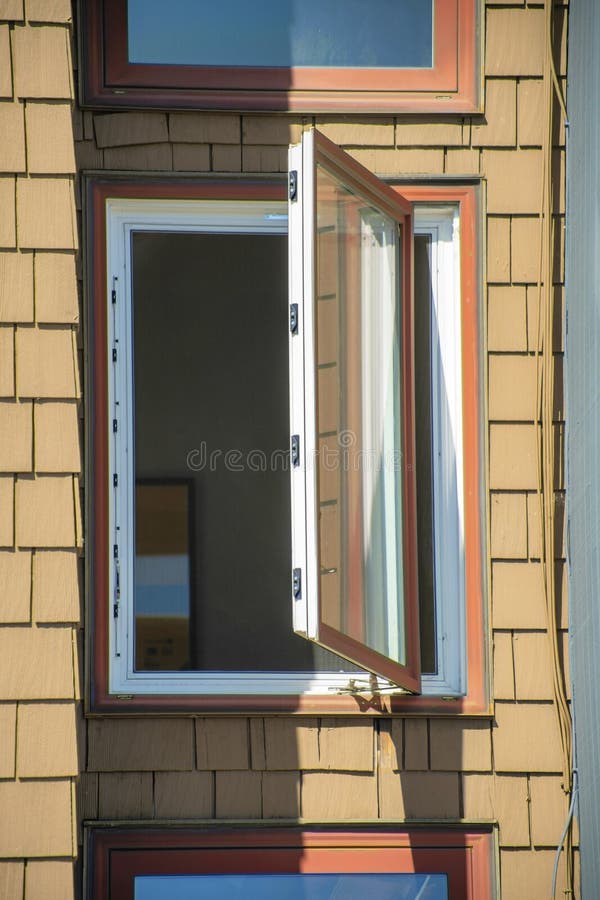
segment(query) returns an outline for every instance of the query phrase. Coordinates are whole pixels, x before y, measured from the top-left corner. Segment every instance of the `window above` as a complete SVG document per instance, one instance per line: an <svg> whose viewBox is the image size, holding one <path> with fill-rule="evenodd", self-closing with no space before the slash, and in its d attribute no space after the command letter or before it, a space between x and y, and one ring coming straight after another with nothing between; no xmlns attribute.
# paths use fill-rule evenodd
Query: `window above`
<svg viewBox="0 0 600 900"><path fill-rule="evenodd" d="M228 0L215 5L202 0L171 0L168 17L161 0L90 0L81 6L84 15L82 100L84 105L135 106L313 112L474 112L477 108L480 82L476 0L370 0L367 18L362 0L268 0L259 4Z"/></svg>

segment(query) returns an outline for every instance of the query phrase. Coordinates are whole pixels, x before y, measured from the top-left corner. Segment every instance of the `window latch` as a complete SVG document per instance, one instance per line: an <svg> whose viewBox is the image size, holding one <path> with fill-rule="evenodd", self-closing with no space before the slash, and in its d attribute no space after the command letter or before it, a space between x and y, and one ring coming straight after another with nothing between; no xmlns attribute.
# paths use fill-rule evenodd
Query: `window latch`
<svg viewBox="0 0 600 900"><path fill-rule="evenodd" d="M293 573L293 593L294 599L301 599L302 595L301 584L301 568L294 568Z"/></svg>
<svg viewBox="0 0 600 900"><path fill-rule="evenodd" d="M300 463L300 438L298 434L291 435L291 462L293 467L298 467Z"/></svg>
<svg viewBox="0 0 600 900"><path fill-rule="evenodd" d="M298 174L297 170L291 170L289 173L289 200L293 202L297 200L298 178Z"/></svg>
<svg viewBox="0 0 600 900"><path fill-rule="evenodd" d="M290 306L290 331L292 335L298 334L298 303L291 303Z"/></svg>

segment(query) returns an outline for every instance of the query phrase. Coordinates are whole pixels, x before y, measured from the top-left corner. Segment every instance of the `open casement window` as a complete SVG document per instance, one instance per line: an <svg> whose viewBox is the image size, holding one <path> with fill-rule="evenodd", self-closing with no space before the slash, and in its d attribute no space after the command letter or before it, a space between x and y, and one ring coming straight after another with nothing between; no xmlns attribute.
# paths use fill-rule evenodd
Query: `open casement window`
<svg viewBox="0 0 600 900"><path fill-rule="evenodd" d="M475 187L386 187L314 133L307 132L304 145L292 148L295 200L282 180L90 179L87 183L88 232L91 255L87 349L88 373L89 571L93 601L90 710L122 712L149 710L486 713L482 503L482 459ZM317 170L306 165L317 148Z"/></svg>
<svg viewBox="0 0 600 900"><path fill-rule="evenodd" d="M217 4L202 0L171 0L167 16L162 0L87 0L80 4L82 19L82 101L84 105L165 107L313 112L475 112L479 104L481 74L478 32L478 0L369 0L367 17L363 0L264 0L256 5L242 0L224 0Z"/></svg>
<svg viewBox="0 0 600 900"><path fill-rule="evenodd" d="M289 253L292 465L293 613L296 632L405 689L420 689L415 484L412 282L412 206L316 131L310 129L290 152Z"/></svg>
<svg viewBox="0 0 600 900"><path fill-rule="evenodd" d="M334 898L384 900L394 896L406 900L494 900L493 834L486 828L408 829L389 829L333 830L264 829L256 831L230 829L210 830L177 829L161 830L93 829L89 835L89 894L97 900L153 900L167 896L173 900L244 898L248 900L330 900Z"/></svg>

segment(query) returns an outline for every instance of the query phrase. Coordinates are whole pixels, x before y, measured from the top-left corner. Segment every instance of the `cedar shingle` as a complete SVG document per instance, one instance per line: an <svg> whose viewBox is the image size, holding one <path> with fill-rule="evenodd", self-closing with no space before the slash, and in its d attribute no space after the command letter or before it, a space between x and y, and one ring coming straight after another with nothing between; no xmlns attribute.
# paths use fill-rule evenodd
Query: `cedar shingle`
<svg viewBox="0 0 600 900"><path fill-rule="evenodd" d="M34 622L77 622L80 617L80 598L78 564L76 551L45 551L39 550L34 554L33 563L32 592L32 613Z"/></svg>
<svg viewBox="0 0 600 900"><path fill-rule="evenodd" d="M17 185L17 215L19 244L21 248L44 249L77 249L77 227L73 183L70 178L47 178L43 177L29 178L19 177Z"/></svg>
<svg viewBox="0 0 600 900"><path fill-rule="evenodd" d="M66 860L32 860L27 863L25 878L25 900L74 900L76 880L74 870L74 864Z"/></svg>
<svg viewBox="0 0 600 900"><path fill-rule="evenodd" d="M0 596L2 600L0 608L0 620L4 623L22 623L30 621L31 613L31 553L27 551L21 551L1 550L0 555Z"/></svg>
<svg viewBox="0 0 600 900"><path fill-rule="evenodd" d="M486 82L485 105L485 124L472 123L472 147L512 146L516 145L516 117L517 113L516 98L517 85L515 81L503 80L488 80Z"/></svg>
<svg viewBox="0 0 600 900"><path fill-rule="evenodd" d="M489 420L510 421L531 421L536 419L538 412L536 359L531 356L501 354L489 356Z"/></svg>
<svg viewBox="0 0 600 900"><path fill-rule="evenodd" d="M399 117L396 126L396 147L422 146L455 147L468 143L468 131L463 127L462 118L454 116L454 117L437 118L432 122L424 122L422 117ZM377 143L376 141L364 140L361 144Z"/></svg>
<svg viewBox="0 0 600 900"><path fill-rule="evenodd" d="M13 32L13 59L16 96L26 98L71 99L73 94L68 28L59 26L43 26L39 27L17 26Z"/></svg>
<svg viewBox="0 0 600 900"><path fill-rule="evenodd" d="M54 402L38 401L34 408L35 436L35 468L37 472L69 472L76 473L81 471L81 454L79 436L79 422L76 402Z"/></svg>
<svg viewBox="0 0 600 900"><path fill-rule="evenodd" d="M32 478L22 476L17 479L15 504L16 508L16 540L18 545L24 547L73 547L75 543L75 519L73 479L67 476L44 476Z"/></svg>
<svg viewBox="0 0 600 900"><path fill-rule="evenodd" d="M0 20L22 21L24 17L23 10L23 0L0 0Z"/></svg>
<svg viewBox="0 0 600 900"><path fill-rule="evenodd" d="M495 562L492 567L493 624L495 628L503 629L522 628L546 628L546 619L541 565L537 563Z"/></svg>
<svg viewBox="0 0 600 900"><path fill-rule="evenodd" d="M528 790L526 777L470 774L465 774L463 778L463 794L464 816L469 820L497 820L500 828L499 837L501 846L529 846Z"/></svg>
<svg viewBox="0 0 600 900"><path fill-rule="evenodd" d="M525 351L527 347L527 308L526 289L522 286L497 285L488 287L488 350L493 351ZM505 220L490 220L491 222Z"/></svg>
<svg viewBox="0 0 600 900"><path fill-rule="evenodd" d="M22 900L24 884L24 862L14 862L0 861L0 896L9 900Z"/></svg>
<svg viewBox="0 0 600 900"><path fill-rule="evenodd" d="M408 770L419 770L424 771L429 769L429 751L428 722L424 719L406 719L404 724L405 732L405 768Z"/></svg>
<svg viewBox="0 0 600 900"><path fill-rule="evenodd" d="M13 703L0 703L0 778L15 778L15 773L16 725L17 704ZM0 897L5 896L2 892L2 871L0 868Z"/></svg>
<svg viewBox="0 0 600 900"><path fill-rule="evenodd" d="M292 819L300 817L300 785L301 777L299 772L265 772L263 776L262 789L262 814L264 818L287 818Z"/></svg>
<svg viewBox="0 0 600 900"><path fill-rule="evenodd" d="M300 141L302 129L301 121L286 117L266 116L256 116L248 115L243 117L242 124L242 144L252 144L269 145L278 144L286 146Z"/></svg>
<svg viewBox="0 0 600 900"><path fill-rule="evenodd" d="M0 472L30 472L32 468L32 412L31 403L8 400L0 400Z"/></svg>
<svg viewBox="0 0 600 900"><path fill-rule="evenodd" d="M74 398L77 392L73 338L71 327L55 328L43 326L39 328L18 327L16 338L17 382L19 396L39 398Z"/></svg>
<svg viewBox="0 0 600 900"><path fill-rule="evenodd" d="M14 480L13 476L0 476L0 547L12 547L14 543Z"/></svg>
<svg viewBox="0 0 600 900"><path fill-rule="evenodd" d="M379 815L383 818L397 819L412 818L429 818L436 819L455 818L459 816L459 775L455 773L433 772L405 772L397 773L385 768L380 774L380 810Z"/></svg>
<svg viewBox="0 0 600 900"><path fill-rule="evenodd" d="M417 149L413 148L387 149L359 149L350 149L348 153L360 163L380 175L435 174L444 172L444 149Z"/></svg>
<svg viewBox="0 0 600 900"><path fill-rule="evenodd" d="M193 721L188 719L149 719L93 720L88 723L89 752L88 767L89 771L163 771L192 770L194 766L194 744Z"/></svg>
<svg viewBox="0 0 600 900"><path fill-rule="evenodd" d="M493 664L494 668L493 681L493 695L495 699L505 700L511 700L515 698L513 653L511 633L495 631L493 641Z"/></svg>
<svg viewBox="0 0 600 900"><path fill-rule="evenodd" d="M76 323L79 319L76 269L75 264L75 256L71 253L50 253L36 252L34 267L35 301L35 310L36 320L41 323Z"/></svg>
<svg viewBox="0 0 600 900"><path fill-rule="evenodd" d="M562 772L562 762L558 730L555 711L551 705L528 703L524 704L496 703L496 725L493 729L493 741L495 768L499 772Z"/></svg>
<svg viewBox="0 0 600 900"><path fill-rule="evenodd" d="M487 9L485 69L487 75L500 76L540 76L543 72L545 41L545 26L543 9Z"/></svg>
<svg viewBox="0 0 600 900"><path fill-rule="evenodd" d="M344 118L329 122L318 119L317 124L319 131L339 146L395 146L394 122L393 118L360 118L356 119ZM399 139L398 144L417 143L417 141L403 141ZM410 129L411 125L407 123L406 128Z"/></svg>
<svg viewBox="0 0 600 900"><path fill-rule="evenodd" d="M207 772L157 772L155 776L154 797L156 817L160 817L181 819L186 818L210 818L214 816L214 774Z"/></svg>
<svg viewBox="0 0 600 900"><path fill-rule="evenodd" d="M0 101L0 133L2 137L0 144L0 172L24 172L26 167L25 156L25 140L23 114L23 107L21 103L10 101Z"/></svg>
<svg viewBox="0 0 600 900"><path fill-rule="evenodd" d="M489 282L505 283L510 281L510 267L511 259L510 218L487 217L487 278Z"/></svg>
<svg viewBox="0 0 600 900"><path fill-rule="evenodd" d="M319 821L351 819L372 819L378 816L377 784L378 780L374 775L332 772L305 772L302 777L301 800L303 817ZM390 775L391 769L382 770Z"/></svg>
<svg viewBox="0 0 600 900"><path fill-rule="evenodd" d="M31 322L33 318L33 254L29 253L9 252L0 252L0 322Z"/></svg>
<svg viewBox="0 0 600 900"><path fill-rule="evenodd" d="M535 490L538 478L536 458L537 450L536 429L534 425L495 424L490 427L490 488L497 490Z"/></svg>
<svg viewBox="0 0 600 900"><path fill-rule="evenodd" d="M251 771L235 771L231 772L216 772L215 776L216 782L215 792L216 818L259 818L261 814L262 799L261 797L262 773Z"/></svg>
<svg viewBox="0 0 600 900"><path fill-rule="evenodd" d="M16 245L16 225L15 202L15 178L11 176L0 176L0 248L14 248Z"/></svg>
<svg viewBox="0 0 600 900"><path fill-rule="evenodd" d="M0 24L0 97L7 97L12 98L13 94L12 70L11 61L10 33L8 24Z"/></svg>
<svg viewBox="0 0 600 900"><path fill-rule="evenodd" d="M45 778L77 775L79 767L78 763L75 712L75 703L20 704L18 712L17 749L17 776L23 778Z"/></svg>
<svg viewBox="0 0 600 900"><path fill-rule="evenodd" d="M249 743L248 720L244 718L228 718L214 718L198 719L195 722L197 756L197 765L199 769L224 770L249 769Z"/></svg>
<svg viewBox="0 0 600 900"><path fill-rule="evenodd" d="M167 118L164 113L139 111L140 112L122 112L106 114L99 114L94 116L94 127L97 146L100 148L128 146L167 142L169 138L167 127Z"/></svg>
<svg viewBox="0 0 600 900"><path fill-rule="evenodd" d="M33 22L70 22L72 18L71 0L26 0L26 9L28 21Z"/></svg>
<svg viewBox="0 0 600 900"><path fill-rule="evenodd" d="M139 819L151 817L153 812L153 789L152 774L148 772L130 772L126 773L104 773L99 775L99 799L98 814L100 818Z"/></svg>
<svg viewBox="0 0 600 900"><path fill-rule="evenodd" d="M490 725L487 721L470 721L466 719L445 719L441 718L430 721L430 742L431 770L487 771L492 769Z"/></svg>
<svg viewBox="0 0 600 900"><path fill-rule="evenodd" d="M73 699L72 628L38 628L27 626L15 626L10 628L0 629L0 657L4 661L0 673L0 695L7 700L38 700Z"/></svg>
<svg viewBox="0 0 600 900"><path fill-rule="evenodd" d="M522 559L527 558L527 498L525 494L508 493L504 494L492 494L491 499L491 554L494 559Z"/></svg>
<svg viewBox="0 0 600 900"><path fill-rule="evenodd" d="M222 144L240 144L240 116L226 114L222 115L194 112L182 112L169 114L169 137L172 142L199 144L217 143Z"/></svg>
<svg viewBox="0 0 600 900"><path fill-rule="evenodd" d="M539 211L542 170L541 151L532 149L514 151L510 150L484 150L482 157L482 170L487 180L487 208L489 213L502 215L525 214L534 214Z"/></svg>
<svg viewBox="0 0 600 900"><path fill-rule="evenodd" d="M76 171L73 138L71 104L49 104L28 102L26 108L27 159L29 172L39 174L71 174Z"/></svg>

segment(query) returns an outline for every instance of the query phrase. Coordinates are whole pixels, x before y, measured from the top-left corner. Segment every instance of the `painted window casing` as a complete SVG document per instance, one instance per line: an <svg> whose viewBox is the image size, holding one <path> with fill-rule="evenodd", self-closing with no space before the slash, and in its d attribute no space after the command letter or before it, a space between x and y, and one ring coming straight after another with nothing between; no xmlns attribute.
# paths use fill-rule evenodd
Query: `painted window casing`
<svg viewBox="0 0 600 900"><path fill-rule="evenodd" d="M153 831L130 829L91 829L89 836L89 893L99 900L133 900L136 876L201 874L268 873L274 874L295 873L441 873L447 877L449 900L492 900L494 892L493 836L491 830L482 828L412 829L387 827L380 829L341 830L337 829L308 830L266 828L260 831L248 831L224 828L217 831L174 829Z"/></svg>
<svg viewBox="0 0 600 900"><path fill-rule="evenodd" d="M429 68L371 68L215 66L129 63L126 0L91 0L82 5L82 104L92 106L163 107L311 112L388 112L471 112L479 110L481 77L478 27L479 5L477 0L433 0L433 65Z"/></svg>
<svg viewBox="0 0 600 900"><path fill-rule="evenodd" d="M94 548L91 577L94 588L94 635L91 707L98 710L167 709L329 711L448 712L487 713L483 598L481 502L481 455L478 354L479 328L476 288L475 217L476 193L475 188L401 188L420 207L416 232L446 234L438 246L437 275L439 282L433 296L458 305L446 323L462 321L462 332L443 344L448 348L454 342L455 393L458 401L457 415L464 444L464 458L445 461L459 482L464 476L463 501L453 510L460 542L464 541L464 554L453 575L456 590L448 591L437 607L443 660L438 677L424 676L421 697L386 696L385 692L369 698L367 690L357 698L339 693L348 685L349 675L278 678L263 673L250 679L247 673L161 673L159 678L131 671L131 658L120 654L127 641L127 619L122 615L116 624L111 614L115 585L110 528L113 461L110 456L108 373L110 348L107 335L111 289L106 276L114 267L111 259L106 270L106 229L113 248L126 247L122 228L132 217L132 210L147 208L146 227L161 227L161 211L194 207L194 203L257 199L282 211L283 188L267 183L192 183L132 184L106 181L90 183L94 267L92 363L94 439L94 515L90 517ZM286 229L276 211L270 227ZM438 578L447 586L451 563ZM195 211L186 222L193 229ZM440 357L438 371L449 364ZM452 282L451 292L442 285ZM449 548L439 538L439 547Z"/></svg>

